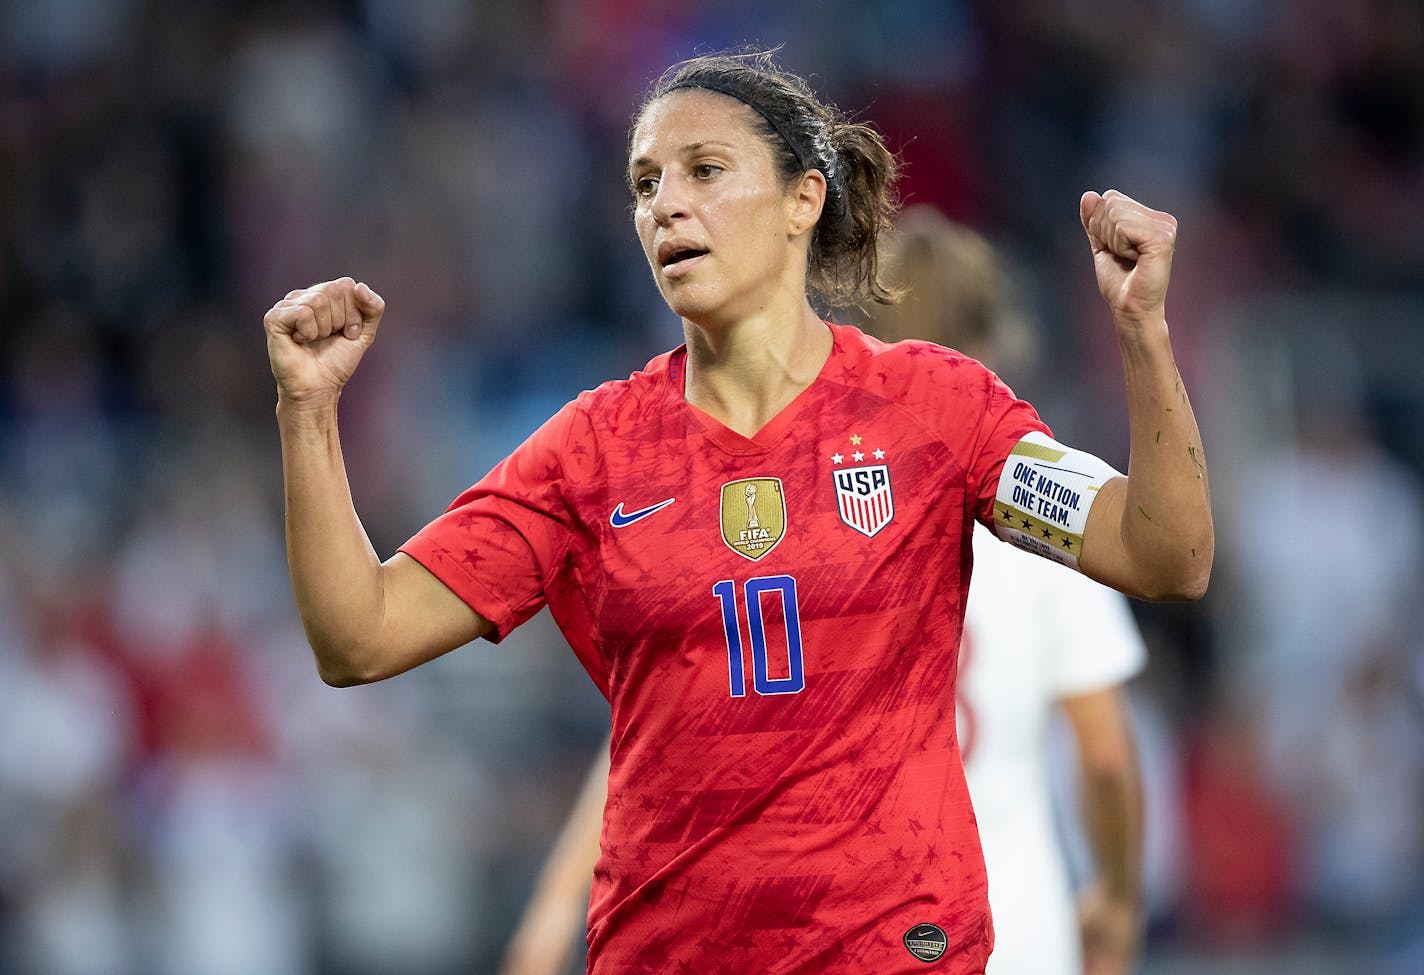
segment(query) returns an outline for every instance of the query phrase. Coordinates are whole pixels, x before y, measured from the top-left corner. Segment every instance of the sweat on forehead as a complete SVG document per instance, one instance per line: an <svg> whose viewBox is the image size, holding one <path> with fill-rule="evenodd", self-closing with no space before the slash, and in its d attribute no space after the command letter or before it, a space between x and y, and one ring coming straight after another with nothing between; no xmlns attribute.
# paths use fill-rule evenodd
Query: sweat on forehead
<svg viewBox="0 0 1424 975"><path fill-rule="evenodd" d="M720 84L714 81L698 81L680 82L662 91L644 105L638 119L638 127L655 106L671 96L687 92L707 92L732 100L752 110L766 126L767 135L780 141L781 145L790 151L802 171L816 167L815 163L808 153L802 139L796 138L790 127L777 119L775 115L752 96L741 92L733 86Z"/></svg>
<svg viewBox="0 0 1424 975"><path fill-rule="evenodd" d="M658 98L646 104L629 135L628 154L630 167L651 161L653 156L672 150L682 152L712 144L749 149L756 147L769 152L774 138L751 110L738 102L718 95L678 92L676 98Z"/></svg>
<svg viewBox="0 0 1424 975"><path fill-rule="evenodd" d="M703 90L715 92L737 100L757 112L795 154L803 170L813 167L801 139L795 138L790 128L779 121L775 114L758 99L731 86L708 80L686 81L672 86L667 93L685 90Z"/></svg>

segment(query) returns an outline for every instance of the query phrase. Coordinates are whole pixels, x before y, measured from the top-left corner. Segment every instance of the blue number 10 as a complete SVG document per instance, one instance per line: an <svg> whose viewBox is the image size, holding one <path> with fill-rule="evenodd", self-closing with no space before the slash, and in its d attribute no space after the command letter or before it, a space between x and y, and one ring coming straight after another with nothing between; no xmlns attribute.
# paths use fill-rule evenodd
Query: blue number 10
<svg viewBox="0 0 1424 975"><path fill-rule="evenodd" d="M790 575L752 578L744 584L744 599L747 611L748 630L751 641L755 691L760 695L798 694L805 687L802 642L795 580ZM741 633L737 609L735 583L731 580L723 580L714 585L713 592L719 599L728 651L730 692L732 697L743 697L746 693ZM761 600L763 593L780 593L785 622L789 668L788 677L772 679L768 676L768 651L765 624Z"/></svg>

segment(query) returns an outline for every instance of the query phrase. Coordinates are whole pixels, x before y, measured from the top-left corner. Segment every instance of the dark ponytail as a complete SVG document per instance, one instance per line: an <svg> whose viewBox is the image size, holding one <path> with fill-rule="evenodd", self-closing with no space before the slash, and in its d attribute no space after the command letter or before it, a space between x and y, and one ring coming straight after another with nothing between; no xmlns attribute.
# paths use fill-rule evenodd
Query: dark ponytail
<svg viewBox="0 0 1424 975"><path fill-rule="evenodd" d="M869 300L884 304L899 300L899 291L880 280L877 242L880 234L891 228L891 220L899 205L894 186L898 175L898 162L877 131L867 125L845 121L829 121L827 126L828 140L838 162L838 173L813 241L809 257L810 285L829 301L842 306Z"/></svg>
<svg viewBox="0 0 1424 975"><path fill-rule="evenodd" d="M898 204L895 188L899 162L872 126L848 120L838 109L821 101L803 78L781 69L773 60L774 51L754 49L696 57L672 66L655 84L639 109L638 118L652 101L678 89L699 88L719 92L743 102L757 112L778 173L788 187L813 168L822 172L828 187L822 214L814 230L808 257L808 287L834 308L871 302L894 303L900 292L879 280L877 237L889 228Z"/></svg>

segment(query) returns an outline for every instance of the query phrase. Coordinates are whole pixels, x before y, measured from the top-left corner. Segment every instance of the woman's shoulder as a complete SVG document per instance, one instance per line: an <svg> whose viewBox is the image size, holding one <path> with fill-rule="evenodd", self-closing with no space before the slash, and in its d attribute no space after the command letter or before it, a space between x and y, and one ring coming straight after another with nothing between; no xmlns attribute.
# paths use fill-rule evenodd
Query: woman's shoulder
<svg viewBox="0 0 1424 975"><path fill-rule="evenodd" d="M606 381L591 389L585 390L566 405L565 412L585 416L599 426L620 425L624 421L644 416L666 408L666 400L681 388L682 348L660 354L625 378Z"/></svg>
<svg viewBox="0 0 1424 975"><path fill-rule="evenodd" d="M925 340L909 339L887 342L852 325L835 325L839 345L847 359L858 367L856 371L878 380L880 385L901 391L970 387L979 388L996 381L992 372L977 360L960 351Z"/></svg>

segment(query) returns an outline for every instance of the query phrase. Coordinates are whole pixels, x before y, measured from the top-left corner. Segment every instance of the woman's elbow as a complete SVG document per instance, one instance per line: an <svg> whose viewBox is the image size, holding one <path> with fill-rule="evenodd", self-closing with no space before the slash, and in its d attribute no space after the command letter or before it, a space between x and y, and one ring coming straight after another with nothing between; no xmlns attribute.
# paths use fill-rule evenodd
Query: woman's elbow
<svg viewBox="0 0 1424 975"><path fill-rule="evenodd" d="M379 680L379 677L370 676L346 669L336 668L319 664L317 668L319 677L324 683L333 688L345 688L363 685Z"/></svg>
<svg viewBox="0 0 1424 975"><path fill-rule="evenodd" d="M1206 565L1183 577L1177 586L1167 593L1160 597L1158 601L1197 601L1204 597L1208 589L1210 577L1210 565Z"/></svg>
<svg viewBox="0 0 1424 975"><path fill-rule="evenodd" d="M1147 601L1160 602L1172 602L1193 601L1201 599L1208 590L1214 557L1214 543L1210 538L1189 548L1185 553L1167 565L1159 567L1143 584L1137 596Z"/></svg>
<svg viewBox="0 0 1424 975"><path fill-rule="evenodd" d="M363 653L359 648L349 645L327 645L319 641L310 640L314 654L318 675L326 685L336 688L343 688L364 685L384 679L388 674L375 667L372 662L375 658L371 653Z"/></svg>

